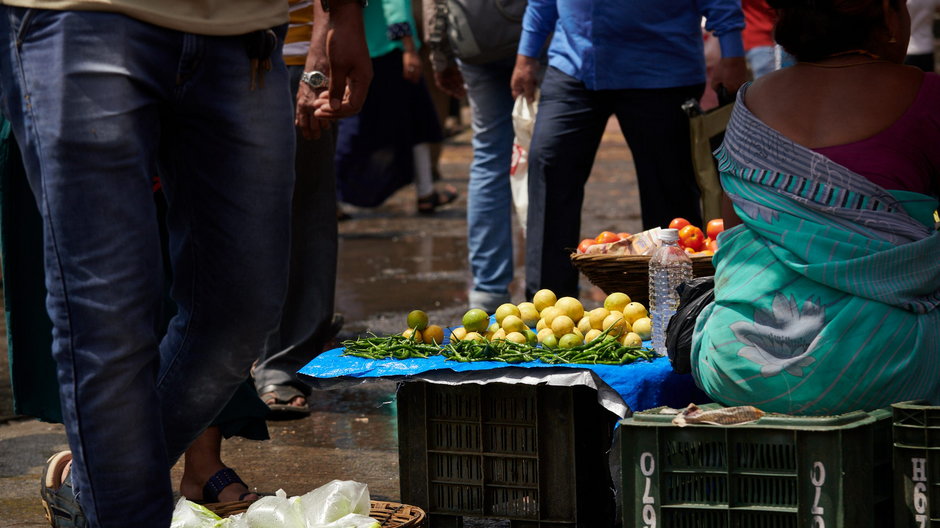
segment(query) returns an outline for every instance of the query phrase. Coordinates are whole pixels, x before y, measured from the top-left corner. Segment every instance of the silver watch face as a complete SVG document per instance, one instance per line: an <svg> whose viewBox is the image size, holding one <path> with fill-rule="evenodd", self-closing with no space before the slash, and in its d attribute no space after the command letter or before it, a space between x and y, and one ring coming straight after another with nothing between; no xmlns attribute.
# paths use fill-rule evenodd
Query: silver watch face
<svg viewBox="0 0 940 528"><path fill-rule="evenodd" d="M328 85L328 80L326 75L318 71L312 71L308 72L304 72L301 77L302 81L312 88L322 88Z"/></svg>

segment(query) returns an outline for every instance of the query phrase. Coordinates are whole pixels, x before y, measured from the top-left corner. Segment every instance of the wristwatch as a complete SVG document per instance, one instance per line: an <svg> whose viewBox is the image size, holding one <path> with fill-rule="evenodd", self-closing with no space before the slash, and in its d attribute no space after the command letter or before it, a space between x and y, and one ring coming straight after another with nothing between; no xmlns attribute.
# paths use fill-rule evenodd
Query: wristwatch
<svg viewBox="0 0 940 528"><path fill-rule="evenodd" d="M327 87L329 81L327 76L323 73L319 71L306 71L301 76L301 82L305 83L310 87L314 89L318 89Z"/></svg>
<svg viewBox="0 0 940 528"><path fill-rule="evenodd" d="M330 0L321 0L321 5L324 12L329 12L330 2ZM368 0L360 0L361 5L364 9L368 4Z"/></svg>

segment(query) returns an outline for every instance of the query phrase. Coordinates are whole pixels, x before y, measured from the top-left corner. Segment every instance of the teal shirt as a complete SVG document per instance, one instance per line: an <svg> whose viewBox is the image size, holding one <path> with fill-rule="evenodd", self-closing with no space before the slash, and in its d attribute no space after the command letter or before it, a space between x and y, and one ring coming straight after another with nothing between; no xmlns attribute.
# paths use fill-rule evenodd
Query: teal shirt
<svg viewBox="0 0 940 528"><path fill-rule="evenodd" d="M383 0L370 2L364 11L364 25L370 57L375 58L385 55L395 50L402 50L403 48L400 38L393 39L389 34L390 30L397 25L407 24L416 46L419 46L419 40L417 36L416 25L413 15L411 0Z"/></svg>

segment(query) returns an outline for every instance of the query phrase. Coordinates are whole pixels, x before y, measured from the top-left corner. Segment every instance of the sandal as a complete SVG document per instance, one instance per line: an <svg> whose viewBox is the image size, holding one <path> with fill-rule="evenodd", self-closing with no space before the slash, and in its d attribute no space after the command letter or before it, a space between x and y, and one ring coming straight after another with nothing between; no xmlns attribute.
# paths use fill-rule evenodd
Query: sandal
<svg viewBox="0 0 940 528"><path fill-rule="evenodd" d="M247 489L247 485L237 474L233 469L227 467L218 471L208 480L203 488L203 496L201 500L193 500L192 502L203 505L217 503L219 502L219 496L226 487L233 484L240 484ZM257 493L249 490L239 495L238 501L244 501L246 497Z"/></svg>
<svg viewBox="0 0 940 528"><path fill-rule="evenodd" d="M72 460L72 455L70 451L61 451L48 459L43 474L40 490L41 500L46 518L53 527L60 528L85 528L89 525L75 497L70 476L62 477Z"/></svg>
<svg viewBox="0 0 940 528"><path fill-rule="evenodd" d="M294 418L309 415L311 412L307 400L307 395L299 389L291 385L281 385L272 384L264 386L259 392L259 395L272 412L272 417L279 418ZM299 406L290 404L294 399L299 397L304 398L304 404Z"/></svg>
<svg viewBox="0 0 940 528"><path fill-rule="evenodd" d="M418 212L422 214L431 214L435 212L437 208L452 203L457 199L458 195L457 190L448 185L445 189L433 192L432 194L418 198L417 207Z"/></svg>

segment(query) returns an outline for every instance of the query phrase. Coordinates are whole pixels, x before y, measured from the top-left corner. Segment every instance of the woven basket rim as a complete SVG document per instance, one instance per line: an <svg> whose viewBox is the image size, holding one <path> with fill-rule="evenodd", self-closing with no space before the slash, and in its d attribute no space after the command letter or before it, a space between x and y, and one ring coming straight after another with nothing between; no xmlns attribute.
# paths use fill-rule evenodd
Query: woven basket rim
<svg viewBox="0 0 940 528"><path fill-rule="evenodd" d="M603 254L585 254L573 253L569 257L573 260L600 261L623 261L627 262L632 261L641 261L650 259L652 255L625 255ZM691 260L698 261L712 260L712 255L689 255Z"/></svg>
<svg viewBox="0 0 940 528"><path fill-rule="evenodd" d="M370 516L378 522L381 528L417 528L424 525L426 514L420 507L389 501L371 500ZM253 501L234 501L207 504L203 505L221 517L226 517L245 512Z"/></svg>

